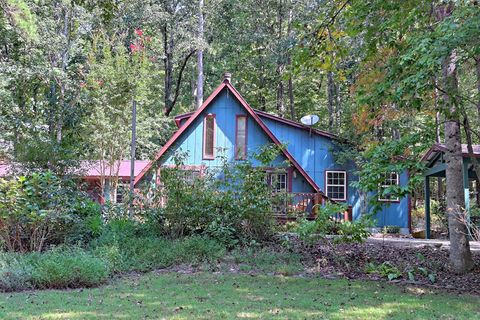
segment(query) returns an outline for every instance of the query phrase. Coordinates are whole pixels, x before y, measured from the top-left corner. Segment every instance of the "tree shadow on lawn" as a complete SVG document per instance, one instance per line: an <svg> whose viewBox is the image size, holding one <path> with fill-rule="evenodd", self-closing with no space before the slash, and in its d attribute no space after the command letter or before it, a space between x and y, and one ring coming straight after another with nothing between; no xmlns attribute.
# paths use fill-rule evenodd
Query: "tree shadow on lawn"
<svg viewBox="0 0 480 320"><path fill-rule="evenodd" d="M143 276L122 279L102 288L64 291L52 290L4 294L0 295L0 318L5 319L142 319L146 318L155 319L231 319L246 318L269 319L316 319L320 318L337 319L430 319L434 318L459 319L471 319L480 317L480 305L478 297L468 296L458 296L407 287L397 287L386 283L365 281L332 280L278 276L199 273L186 275L171 272L160 274L151 273Z"/></svg>

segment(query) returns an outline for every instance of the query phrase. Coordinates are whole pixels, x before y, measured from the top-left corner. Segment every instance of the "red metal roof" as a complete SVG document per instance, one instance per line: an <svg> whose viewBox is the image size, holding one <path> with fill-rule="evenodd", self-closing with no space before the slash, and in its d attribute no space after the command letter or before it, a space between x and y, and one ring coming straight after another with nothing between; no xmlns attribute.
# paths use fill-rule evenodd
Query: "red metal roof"
<svg viewBox="0 0 480 320"><path fill-rule="evenodd" d="M277 139L260 118L258 114L254 111L228 80L224 80L205 101L200 108L190 115L187 114L176 117L177 126L182 118L188 118L184 125L179 128L165 145L161 149L154 158L140 173L135 180L136 185L141 179L151 168L155 162L159 160L161 156L165 153L188 127L207 107L221 91L225 88L231 92L250 115L270 138L277 145L281 146L281 142ZM284 148L282 148L282 152L289 161L293 165L312 187L315 191L323 193L313 180L304 170L290 153Z"/></svg>
<svg viewBox="0 0 480 320"><path fill-rule="evenodd" d="M99 178L102 172L101 161L97 160L93 160L91 161L81 161L78 171L80 175L84 178ZM122 160L116 163L110 171L111 167L105 164L104 171L104 176L108 177L115 176L117 165L119 165L118 172L118 176L121 178L130 178L130 172L131 164L130 160ZM135 162L134 173L136 177L149 162L148 160L136 160ZM11 172L12 166L8 164L0 164L0 177L6 176Z"/></svg>
<svg viewBox="0 0 480 320"><path fill-rule="evenodd" d="M446 144L436 143L428 150L422 158L421 161L423 161L430 160L433 153L441 152L445 152L447 151ZM474 157L480 157L480 145L472 145L473 153ZM469 157L470 155L467 144L462 144L462 156L465 157Z"/></svg>
<svg viewBox="0 0 480 320"><path fill-rule="evenodd" d="M116 171L118 168L118 176L122 178L126 178L130 177L131 161L129 160L122 160L116 163L112 168L106 164L103 166L104 176L115 176ZM102 165L101 161L82 161L81 165L83 173L82 176L86 178L100 177L102 172ZM136 160L134 166L134 175L136 176L148 165L149 161L147 160Z"/></svg>

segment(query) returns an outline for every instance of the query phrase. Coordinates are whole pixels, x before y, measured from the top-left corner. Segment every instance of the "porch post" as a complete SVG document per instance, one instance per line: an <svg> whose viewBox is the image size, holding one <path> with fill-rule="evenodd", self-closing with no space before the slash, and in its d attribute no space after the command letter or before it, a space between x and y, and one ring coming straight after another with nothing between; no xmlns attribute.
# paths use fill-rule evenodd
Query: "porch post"
<svg viewBox="0 0 480 320"><path fill-rule="evenodd" d="M429 176L425 176L425 237L426 239L430 239L431 231L430 208L430 181Z"/></svg>
<svg viewBox="0 0 480 320"><path fill-rule="evenodd" d="M470 200L469 185L468 164L464 158L463 163L463 181L464 191L465 203L466 219L468 234L470 238L471 238L470 217Z"/></svg>

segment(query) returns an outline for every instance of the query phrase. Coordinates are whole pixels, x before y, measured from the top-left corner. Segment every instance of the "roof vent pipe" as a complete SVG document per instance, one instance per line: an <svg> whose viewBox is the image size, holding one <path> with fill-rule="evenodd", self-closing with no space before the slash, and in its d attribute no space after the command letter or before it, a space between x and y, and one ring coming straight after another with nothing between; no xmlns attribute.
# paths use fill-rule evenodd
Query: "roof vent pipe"
<svg viewBox="0 0 480 320"><path fill-rule="evenodd" d="M232 75L230 72L224 72L223 75L223 82L229 82L230 84Z"/></svg>

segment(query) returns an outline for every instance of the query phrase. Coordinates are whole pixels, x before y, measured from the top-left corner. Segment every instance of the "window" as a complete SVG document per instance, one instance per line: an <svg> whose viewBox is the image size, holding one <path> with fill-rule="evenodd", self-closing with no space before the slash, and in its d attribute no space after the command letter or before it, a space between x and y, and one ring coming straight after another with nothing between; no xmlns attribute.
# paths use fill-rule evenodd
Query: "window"
<svg viewBox="0 0 480 320"><path fill-rule="evenodd" d="M203 159L214 159L215 139L215 115L211 114L210 114L205 117L204 123L203 148Z"/></svg>
<svg viewBox="0 0 480 320"><path fill-rule="evenodd" d="M200 170L189 170L185 169L180 171L180 176L179 178L189 185L194 185L195 180L199 179L201 177L201 173Z"/></svg>
<svg viewBox="0 0 480 320"><path fill-rule="evenodd" d="M246 158L247 148L247 116L243 115L237 115L236 120L236 136L235 155L236 159L244 159Z"/></svg>
<svg viewBox="0 0 480 320"><path fill-rule="evenodd" d="M327 195L330 199L340 201L345 201L347 192L347 179L345 171L326 171L326 187Z"/></svg>
<svg viewBox="0 0 480 320"><path fill-rule="evenodd" d="M274 192L287 192L287 173L267 173L267 184L271 187Z"/></svg>
<svg viewBox="0 0 480 320"><path fill-rule="evenodd" d="M117 203L123 203L125 197L129 191L129 183L121 182L119 182L117 187L115 201Z"/></svg>
<svg viewBox="0 0 480 320"><path fill-rule="evenodd" d="M395 201L399 201L399 198L389 194L390 193L392 188L399 185L399 177L398 173L394 172L387 174L384 175L384 178L382 182L379 187L379 193L378 200L381 201L389 201L393 202Z"/></svg>

